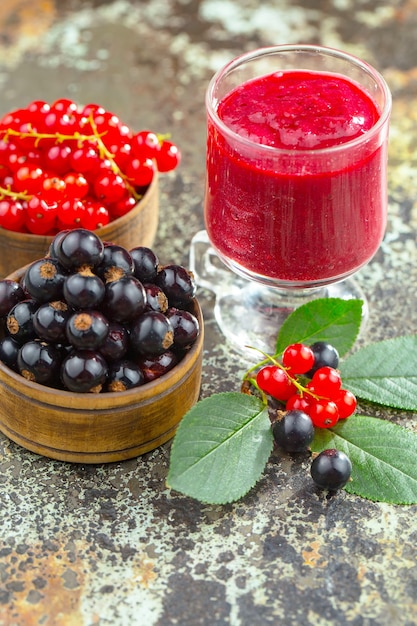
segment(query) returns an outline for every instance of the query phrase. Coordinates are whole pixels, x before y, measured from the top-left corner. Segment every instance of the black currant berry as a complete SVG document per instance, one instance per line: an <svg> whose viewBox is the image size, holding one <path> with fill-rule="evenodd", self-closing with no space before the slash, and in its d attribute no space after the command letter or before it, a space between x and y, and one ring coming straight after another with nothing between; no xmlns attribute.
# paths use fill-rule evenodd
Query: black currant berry
<svg viewBox="0 0 417 626"><path fill-rule="evenodd" d="M63 360L61 368L61 379L64 386L69 391L86 393L84 392L98 393L101 391L106 379L108 369L107 364L103 356L97 352L92 350L74 350Z"/></svg>
<svg viewBox="0 0 417 626"><path fill-rule="evenodd" d="M283 417L274 423L272 428L275 441L281 448L288 452L301 452L307 450L313 439L314 435L314 426L310 417L302 411L298 410L290 410L283 415Z"/></svg>
<svg viewBox="0 0 417 626"><path fill-rule="evenodd" d="M134 362L127 360L114 361L109 367L107 386L107 390L111 392L122 391L144 384L145 380L144 376L139 366Z"/></svg>
<svg viewBox="0 0 417 626"><path fill-rule="evenodd" d="M67 305L64 301L55 301L42 304L35 312L33 316L33 323L34 329L39 338L49 342L58 343L66 341L66 324L70 315L70 312Z"/></svg>
<svg viewBox="0 0 417 626"><path fill-rule="evenodd" d="M35 300L27 299L16 304L10 311L6 319L6 327L8 334L21 344L36 337L36 332L33 323L33 317L39 305Z"/></svg>
<svg viewBox="0 0 417 626"><path fill-rule="evenodd" d="M320 453L313 461L311 465L311 475L315 484L322 489L327 489L331 491L335 491L342 488L349 480L351 475L352 467L351 461L345 453L336 449L327 449Z"/></svg>
<svg viewBox="0 0 417 626"><path fill-rule="evenodd" d="M49 257L57 259L57 251L59 247L61 241L64 236L69 232L70 232L70 229L66 229L57 233L54 237L51 243L48 251L48 255Z"/></svg>
<svg viewBox="0 0 417 626"><path fill-rule="evenodd" d="M167 312L166 315L169 320L170 321L174 331L174 346L183 349L188 349L194 344L199 334L199 324L198 320L194 315L187 311L175 308L176 307L170 307Z"/></svg>
<svg viewBox="0 0 417 626"><path fill-rule="evenodd" d="M117 280L123 276L128 275L133 275L134 271L134 262L128 251L123 247L119 245L111 243L104 245L103 258L100 264L97 268L97 273L102 279L105 282Z"/></svg>
<svg viewBox="0 0 417 626"><path fill-rule="evenodd" d="M19 342L18 342L10 336L5 336L0 342L0 359L6 366L15 371L18 371L17 364L17 358L19 350L21 346Z"/></svg>
<svg viewBox="0 0 417 626"><path fill-rule="evenodd" d="M105 296L102 305L102 309L110 321L116 321L122 323L129 322L143 313L146 306L146 292L141 282L136 279L133 275L126 275L114 281L108 282L105 289Z"/></svg>
<svg viewBox="0 0 417 626"><path fill-rule="evenodd" d="M169 305L180 308L189 304L195 296L196 290L196 285L192 273L184 267L180 265L171 264L163 266L158 273L155 282L165 293L168 297Z"/></svg>
<svg viewBox="0 0 417 626"><path fill-rule="evenodd" d="M85 265L92 267L98 266L102 262L104 251L104 246L100 238L94 233L86 229L75 229L67 232L56 245L56 254L57 258L64 268L71 270L76 269Z"/></svg>
<svg viewBox="0 0 417 626"><path fill-rule="evenodd" d="M0 317L5 317L13 306L27 297L24 291L19 283L13 280L9 279L0 280Z"/></svg>
<svg viewBox="0 0 417 626"><path fill-rule="evenodd" d="M56 259L45 257L34 262L28 267L25 273L24 280L25 288L32 298L41 303L47 302L53 300L58 300L62 299L63 286L66 276L65 271Z"/></svg>
<svg viewBox="0 0 417 626"><path fill-rule="evenodd" d="M83 266L76 272L68 276L65 280L63 287L63 294L66 301L70 306L76 309L84 309L95 308L100 304L104 297L105 293L105 286L101 278L92 272L89 266Z"/></svg>
<svg viewBox="0 0 417 626"><path fill-rule="evenodd" d="M146 382L150 382L160 377L169 371L179 362L179 358L177 354L170 350L168 350L160 355L155 356L139 357L136 361L142 370Z"/></svg>
<svg viewBox="0 0 417 626"><path fill-rule="evenodd" d="M158 272L159 264L159 260L157 256L150 248L142 246L138 246L129 251L134 263L134 275L143 283L153 283L155 280Z"/></svg>
<svg viewBox="0 0 417 626"><path fill-rule="evenodd" d="M95 349L100 347L104 342L108 334L109 328L109 322L101 312L93 310L86 310L73 313L68 320L66 327L66 334L68 342L76 348L83 349Z"/></svg>
<svg viewBox="0 0 417 626"><path fill-rule="evenodd" d="M35 339L27 342L20 348L17 359L18 370L22 376L28 380L41 384L51 386L57 378L61 363L61 352L52 344Z"/></svg>
<svg viewBox="0 0 417 626"><path fill-rule="evenodd" d="M110 322L108 333L106 338L100 347L100 352L107 360L112 361L118 360L125 356L129 347L129 334L127 328L122 324L115 322Z"/></svg>
<svg viewBox="0 0 417 626"><path fill-rule="evenodd" d="M145 283L143 284L146 294L146 309L158 311L164 313L168 310L168 299L167 297L160 287L152 283Z"/></svg>
<svg viewBox="0 0 417 626"><path fill-rule="evenodd" d="M334 368L332 369L337 369L339 362L339 355L337 350L330 344L326 342L317 342L309 346L313 352L315 360L312 368L305 375L311 378L316 371L322 367L328 366Z"/></svg>
<svg viewBox="0 0 417 626"><path fill-rule="evenodd" d="M145 311L142 315L133 322L130 329L130 344L134 352L144 355L150 355L155 356L161 354L170 348L173 343L174 335L173 329L171 324L164 314L156 311Z"/></svg>

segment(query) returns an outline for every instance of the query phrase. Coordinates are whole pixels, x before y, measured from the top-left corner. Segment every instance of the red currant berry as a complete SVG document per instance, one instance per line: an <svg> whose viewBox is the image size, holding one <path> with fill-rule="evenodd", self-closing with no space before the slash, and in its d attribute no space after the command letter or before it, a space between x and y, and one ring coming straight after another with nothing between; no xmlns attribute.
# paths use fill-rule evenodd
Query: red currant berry
<svg viewBox="0 0 417 626"><path fill-rule="evenodd" d="M35 195L27 202L26 209L27 216L26 221L26 225L29 231L34 234L46 234L53 230L56 224L57 212L57 203L49 204L41 197Z"/></svg>
<svg viewBox="0 0 417 626"><path fill-rule="evenodd" d="M312 388L317 395L327 398L334 399L339 394L341 387L341 377L338 371L328 366L324 366L315 372L311 381Z"/></svg>
<svg viewBox="0 0 417 626"><path fill-rule="evenodd" d="M176 145L168 141L164 141L161 146L156 156L157 165L160 172L166 172L170 171L174 169L179 165L181 158L181 153Z"/></svg>
<svg viewBox="0 0 417 626"><path fill-rule="evenodd" d="M321 428L329 428L335 425L339 418L338 408L333 401L322 398L318 400L312 400L309 405L306 411L313 421L314 426Z"/></svg>
<svg viewBox="0 0 417 626"><path fill-rule="evenodd" d="M312 398L307 393L302 396L298 394L294 394L287 400L286 405L286 411L294 410L298 410L308 412L308 407Z"/></svg>
<svg viewBox="0 0 417 626"><path fill-rule="evenodd" d="M301 343L295 343L297 344L292 344L285 349L282 358L283 365L291 375L296 374L304 374L310 370L314 363L314 355L311 349L307 346Z"/></svg>
<svg viewBox="0 0 417 626"><path fill-rule="evenodd" d="M339 419L344 419L352 415L356 409L357 403L356 398L353 393L348 390L341 389L339 395L335 398L334 402L338 408L339 414Z"/></svg>
<svg viewBox="0 0 417 626"><path fill-rule="evenodd" d="M17 232L20 232L25 222L25 208L21 202L10 198L7 198L0 200L0 226L5 229Z"/></svg>
<svg viewBox="0 0 417 626"><path fill-rule="evenodd" d="M152 159L157 158L161 145L157 135L153 132L149 130L143 130L132 136L131 143L132 153L139 159L150 158Z"/></svg>
<svg viewBox="0 0 417 626"><path fill-rule="evenodd" d="M95 230L101 228L109 223L110 217L108 209L101 202L93 200L89 200L84 202L85 209L84 214L82 218L82 222L81 226L89 230Z"/></svg>
<svg viewBox="0 0 417 626"><path fill-rule="evenodd" d="M54 202L58 202L63 200L66 194L66 185L65 181L58 176L48 176L43 180L42 184L42 188L40 193L45 201L49 203Z"/></svg>
<svg viewBox="0 0 417 626"><path fill-rule="evenodd" d="M126 196L119 201L110 205L109 210L112 220L116 219L123 216L134 208L137 204L137 200L132 196Z"/></svg>
<svg viewBox="0 0 417 626"><path fill-rule="evenodd" d="M72 198L64 201L58 207L58 220L60 229L75 228L79 228L83 220L85 209L84 205L81 200Z"/></svg>
<svg viewBox="0 0 417 626"><path fill-rule="evenodd" d="M126 166L125 174L133 185L137 187L144 187L149 185L152 181L156 168L153 160L149 158L140 159L138 158L133 158Z"/></svg>
<svg viewBox="0 0 417 626"><path fill-rule="evenodd" d="M260 389L274 398L278 400L286 401L293 395L295 394L297 390L294 384L293 384L284 370L278 366L274 365L270 365L262 368L257 374L256 381Z"/></svg>
<svg viewBox="0 0 417 626"><path fill-rule="evenodd" d="M71 148L67 145L54 145L49 148L44 154L43 158L43 162L46 168L51 169L55 174L62 175L66 173L70 170L70 158L72 153Z"/></svg>
<svg viewBox="0 0 417 626"><path fill-rule="evenodd" d="M70 161L72 169L77 172L84 174L96 171L98 169L100 162L100 158L98 153L96 149L88 145L84 145L79 148L73 151Z"/></svg>
<svg viewBox="0 0 417 626"><path fill-rule="evenodd" d="M29 194L34 194L41 190L42 184L46 176L45 172L35 164L31 164L29 163L18 168L14 175L14 189L19 192L25 192Z"/></svg>
<svg viewBox="0 0 417 626"><path fill-rule="evenodd" d="M121 200L126 195L127 191L125 182L121 176L111 171L109 172L104 172L98 175L93 184L94 195L99 199L111 203Z"/></svg>
<svg viewBox="0 0 417 626"><path fill-rule="evenodd" d="M82 173L74 172L70 172L64 176L64 180L66 187L65 193L68 198L75 199L80 199L84 198L87 194L89 190L89 185L86 179Z"/></svg>

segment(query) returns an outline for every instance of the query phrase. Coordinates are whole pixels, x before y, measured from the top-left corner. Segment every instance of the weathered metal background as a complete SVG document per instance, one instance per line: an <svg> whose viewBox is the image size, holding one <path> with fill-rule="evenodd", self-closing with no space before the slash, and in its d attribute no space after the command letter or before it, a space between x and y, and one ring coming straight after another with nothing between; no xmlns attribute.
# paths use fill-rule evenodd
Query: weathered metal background
<svg viewBox="0 0 417 626"><path fill-rule="evenodd" d="M0 436L0 625L5 626L227 626L298 625L411 626L417 624L417 506L399 507L369 502L342 492L329 500L311 486L308 459L294 460L272 456L262 481L243 501L223 507L205 506L167 490L165 484L170 444L137 459L107 466L78 466L48 460L24 450ZM81 103L96 101L116 113L134 128L170 132L184 154L180 169L161 178L161 219L155 248L162 260L188 264L188 247L193 234L203 226L202 203L204 180L205 123L204 91L216 68L243 51L276 43L317 43L342 48L369 61L383 73L392 88L394 103L391 132L389 178L390 192L389 222L385 240L374 260L357 277L369 298L371 316L363 343L417 331L417 0L298 0L151 0L144 2L129 0L2 0L0 7L0 114L34 100L70 97ZM199 293L206 319L206 342L202 395L237 388L246 364L227 350L213 320L211 294ZM416 415L365 408L416 431Z"/></svg>

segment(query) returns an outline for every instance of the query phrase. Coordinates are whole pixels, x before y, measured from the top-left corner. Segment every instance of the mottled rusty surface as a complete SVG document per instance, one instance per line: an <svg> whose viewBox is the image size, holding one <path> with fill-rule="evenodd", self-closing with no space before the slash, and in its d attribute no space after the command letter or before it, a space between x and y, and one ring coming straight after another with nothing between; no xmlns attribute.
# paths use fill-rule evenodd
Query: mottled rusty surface
<svg viewBox="0 0 417 626"><path fill-rule="evenodd" d="M0 437L0 626L172 626L228 626L297 625L411 626L417 624L417 507L399 507L368 502L343 492L329 499L315 490L308 475L309 460L272 457L260 484L240 502L223 507L205 506L169 491L165 486L170 444L140 458L106 466L77 466L43 459ZM417 280L416 259L417 203L417 0L311 0L307 2L284 0L170 0L58 1L2 0L0 7L0 114L39 98L49 101L65 95L83 103L94 100L113 110L134 127L170 132L184 153L181 167L161 180L161 221L155 247L162 259L188 263L188 247L193 234L203 226L202 208L205 134L204 91L214 70L244 50L275 43L320 43L345 49L367 60L383 72L392 89L394 101L390 149L390 216L385 240L374 260L357 276L369 299L371 315L363 343L417 331ZM211 294L200 293L206 319L206 342L202 395L237 388L245 364L225 347L213 319ZM375 415L383 415L417 431L416 416L375 409Z"/></svg>

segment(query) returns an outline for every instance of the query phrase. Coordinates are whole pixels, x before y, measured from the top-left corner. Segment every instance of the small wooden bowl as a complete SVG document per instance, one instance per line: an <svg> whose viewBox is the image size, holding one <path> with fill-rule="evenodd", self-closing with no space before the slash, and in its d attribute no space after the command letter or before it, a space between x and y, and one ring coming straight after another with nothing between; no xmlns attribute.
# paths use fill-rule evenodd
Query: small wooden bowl
<svg viewBox="0 0 417 626"><path fill-rule="evenodd" d="M151 184L141 199L132 210L123 216L111 222L107 225L95 231L103 241L113 242L123 246L128 250L136 246L152 247L158 227L159 196L158 189L158 176L156 171ZM3 278L12 272L15 268L24 266L40 258L44 257L54 237L14 232L0 228L0 278Z"/></svg>
<svg viewBox="0 0 417 626"><path fill-rule="evenodd" d="M172 438L182 417L197 402L200 390L204 333L202 314L199 304L195 300L193 312L200 322L200 334L196 342L182 360L171 370L156 380L123 392L107 392L98 394L76 393L58 390L30 382L7 367L0 360L0 430L12 440L27 449L44 456L59 460L80 463L103 463L120 461L132 458L154 449Z"/></svg>

